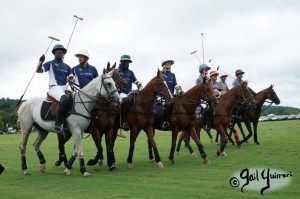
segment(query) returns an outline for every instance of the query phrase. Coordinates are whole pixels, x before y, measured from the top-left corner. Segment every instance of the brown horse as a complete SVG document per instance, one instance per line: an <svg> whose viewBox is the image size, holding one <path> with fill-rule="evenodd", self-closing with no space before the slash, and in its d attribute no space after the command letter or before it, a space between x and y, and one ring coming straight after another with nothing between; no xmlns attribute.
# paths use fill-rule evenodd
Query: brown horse
<svg viewBox="0 0 300 199"><path fill-rule="evenodd" d="M194 140L198 147L201 157L204 159L204 163L210 163L210 162L204 150L204 148L195 131L194 124L196 119L195 112L197 106L201 100L205 100L211 102L216 102L217 98L215 97L213 89L211 83L210 85L210 81L205 78L202 84L198 84L189 90L181 96L176 96L172 104L172 111L169 117L170 122L172 126L172 140L170 152L169 157L171 164L175 164L174 154L175 150L176 142L179 131L184 130L189 133L189 134ZM155 118L155 128L161 130L161 116ZM150 161L153 157L152 151L150 145L148 145L149 150L149 155Z"/></svg>
<svg viewBox="0 0 300 199"><path fill-rule="evenodd" d="M271 100L271 103L275 103L277 106L280 102L280 100L277 95L273 88L273 84L271 86L259 92L255 95L254 96L255 103L248 109L244 111L243 116L243 120L234 119L231 128L230 127L231 133L236 132L234 129L235 124L237 123L243 136L243 140L237 143L240 145L245 142L252 136L253 132L252 133L251 123L253 123L254 135L254 143L259 144L257 137L257 127L259 119L260 116L262 111L261 109L264 103L267 99ZM246 137L245 135L242 127L241 122L244 122L249 133L250 134Z"/></svg>
<svg viewBox="0 0 300 199"><path fill-rule="evenodd" d="M105 135L106 146L107 152L107 160L109 168L113 170L112 155L113 151L111 149L111 145L110 145L113 135L112 135L116 117L117 110L119 105L110 101L109 99L102 99L97 101L97 102L91 113L91 120L89 128L85 132L91 133L93 139L95 144L98 151L96 156L93 160L89 160L87 164L88 166L95 165L99 160L99 164L102 164L103 157L102 153L103 149L101 145L101 139L104 133ZM54 165L59 166L63 161L66 166L67 158L65 153L65 149L64 145L70 138L72 134L57 134L58 138L59 158ZM119 73L117 69L115 69L116 63L111 67L109 62L105 70L108 72L114 70L112 77L115 82L118 89L122 89L128 86L127 81L122 78Z"/></svg>
<svg viewBox="0 0 300 199"><path fill-rule="evenodd" d="M132 158L134 152L135 142L141 130L143 130L146 134L151 147L153 147L155 156L155 160L160 168L164 168L154 139L154 116L152 110L152 108L157 96L159 95L168 100L173 98L168 88L162 73L159 69L157 72L157 76L152 79L143 89L136 93L130 93L128 96L128 100L133 104L127 115L128 123L130 127L130 146L128 155L127 160L128 166L129 168L133 167L133 162Z"/></svg>
<svg viewBox="0 0 300 199"><path fill-rule="evenodd" d="M230 125L232 113L233 108L237 100L244 100L242 101L253 103L253 97L249 90L247 86L248 82L243 82L241 85L231 89L222 96L219 99L219 104L215 110L215 114L212 115L212 128L214 128L221 136L220 150L217 150L217 155L228 156L225 152L225 148L228 141L227 132L227 130ZM196 125L194 125L198 128L202 128L204 124L204 122L203 117L201 117L196 120Z"/></svg>

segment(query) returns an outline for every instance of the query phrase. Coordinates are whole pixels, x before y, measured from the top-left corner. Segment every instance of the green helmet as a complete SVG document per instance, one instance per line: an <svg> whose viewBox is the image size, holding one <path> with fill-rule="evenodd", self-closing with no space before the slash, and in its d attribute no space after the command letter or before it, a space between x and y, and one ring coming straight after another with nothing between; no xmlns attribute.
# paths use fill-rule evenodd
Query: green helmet
<svg viewBox="0 0 300 199"><path fill-rule="evenodd" d="M122 55L120 59L120 62L127 62L132 63L132 61L129 55Z"/></svg>
<svg viewBox="0 0 300 199"><path fill-rule="evenodd" d="M59 44L57 44L53 47L52 52L54 54L56 50L62 50L64 53L65 55L67 53L67 49L65 49L63 45Z"/></svg>

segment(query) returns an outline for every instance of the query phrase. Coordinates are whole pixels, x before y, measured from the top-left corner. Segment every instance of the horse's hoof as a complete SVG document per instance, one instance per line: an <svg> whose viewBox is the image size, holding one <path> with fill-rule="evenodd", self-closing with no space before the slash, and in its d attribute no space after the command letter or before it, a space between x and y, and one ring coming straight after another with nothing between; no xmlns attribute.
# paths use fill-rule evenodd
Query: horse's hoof
<svg viewBox="0 0 300 199"><path fill-rule="evenodd" d="M103 165L103 159L99 159L98 161L98 165L101 166Z"/></svg>
<svg viewBox="0 0 300 199"><path fill-rule="evenodd" d="M43 173L45 173L46 169L46 165L45 164L41 164L40 167L40 171Z"/></svg>
<svg viewBox="0 0 300 199"><path fill-rule="evenodd" d="M164 168L164 167L162 162L158 162L157 165L159 168Z"/></svg>
<svg viewBox="0 0 300 199"><path fill-rule="evenodd" d="M171 164L176 164L176 160L172 159L171 161L170 159Z"/></svg>
<svg viewBox="0 0 300 199"><path fill-rule="evenodd" d="M223 156L227 157L227 154L224 150L221 154L221 156Z"/></svg>
<svg viewBox="0 0 300 199"><path fill-rule="evenodd" d="M134 167L134 164L132 163L128 163L128 167L129 169Z"/></svg>
<svg viewBox="0 0 300 199"><path fill-rule="evenodd" d="M24 175L31 175L26 168L23 172Z"/></svg>
<svg viewBox="0 0 300 199"><path fill-rule="evenodd" d="M206 157L204 160L204 164L211 164L211 161Z"/></svg>
<svg viewBox="0 0 300 199"><path fill-rule="evenodd" d="M191 155L192 156L196 157L198 155L194 152L192 152Z"/></svg>
<svg viewBox="0 0 300 199"><path fill-rule="evenodd" d="M83 175L83 177L87 177L91 176L91 174L87 172L84 172Z"/></svg>
<svg viewBox="0 0 300 199"><path fill-rule="evenodd" d="M67 176L71 174L71 170L66 168L64 172L64 175L68 175Z"/></svg>
<svg viewBox="0 0 300 199"><path fill-rule="evenodd" d="M220 156L221 153L218 149L216 154L218 155L216 156Z"/></svg>
<svg viewBox="0 0 300 199"><path fill-rule="evenodd" d="M213 145L214 142L213 139L210 139L210 141Z"/></svg>
<svg viewBox="0 0 300 199"><path fill-rule="evenodd" d="M260 143L258 142L254 142L258 145L260 145Z"/></svg>
<svg viewBox="0 0 300 199"><path fill-rule="evenodd" d="M176 151L176 155L180 155L179 151Z"/></svg>
<svg viewBox="0 0 300 199"><path fill-rule="evenodd" d="M150 159L151 164L152 163L156 163L155 159Z"/></svg>
<svg viewBox="0 0 300 199"><path fill-rule="evenodd" d="M62 162L62 161L57 160L55 163L55 166L60 166Z"/></svg>

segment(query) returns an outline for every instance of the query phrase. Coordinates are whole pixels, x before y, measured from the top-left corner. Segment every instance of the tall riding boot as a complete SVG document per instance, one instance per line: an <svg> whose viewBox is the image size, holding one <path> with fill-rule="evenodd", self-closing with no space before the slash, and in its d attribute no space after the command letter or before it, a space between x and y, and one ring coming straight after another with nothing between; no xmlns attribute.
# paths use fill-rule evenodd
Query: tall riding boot
<svg viewBox="0 0 300 199"><path fill-rule="evenodd" d="M64 95L63 95L60 100L59 106L57 110L56 117L55 126L55 130L59 132L63 132L68 131L68 128L67 128L63 126L63 122L66 110L69 103L69 97Z"/></svg>
<svg viewBox="0 0 300 199"><path fill-rule="evenodd" d="M128 119L127 117L129 109L129 105L128 101L123 101L122 104L123 111L124 115L123 113L124 122L121 127L122 129L126 131L130 130L129 124L128 123Z"/></svg>
<svg viewBox="0 0 300 199"><path fill-rule="evenodd" d="M168 121L168 117L170 112L171 106L170 108L171 104L166 104L164 105L163 116L163 121L164 121L162 125L162 130L170 130L172 127Z"/></svg>

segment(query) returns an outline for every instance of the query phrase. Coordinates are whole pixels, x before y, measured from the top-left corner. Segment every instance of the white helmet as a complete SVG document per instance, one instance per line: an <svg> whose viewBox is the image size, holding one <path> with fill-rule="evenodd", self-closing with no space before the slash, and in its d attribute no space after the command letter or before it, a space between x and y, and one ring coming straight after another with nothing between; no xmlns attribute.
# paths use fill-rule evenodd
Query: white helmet
<svg viewBox="0 0 300 199"><path fill-rule="evenodd" d="M164 59L162 60L161 61L161 62L162 67L165 63L170 62L172 66L174 63L174 61L169 59Z"/></svg>
<svg viewBox="0 0 300 199"><path fill-rule="evenodd" d="M88 51L84 50L79 50L78 53L75 54L76 58L77 57L80 55L82 55L88 58L89 58L89 54Z"/></svg>

